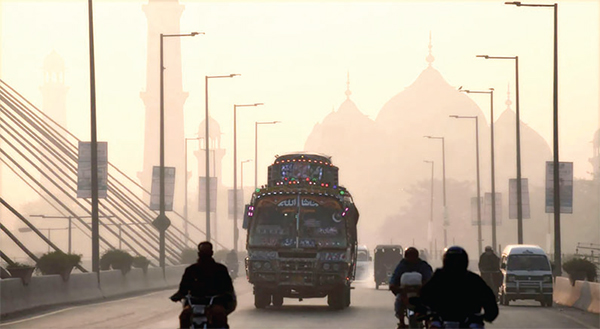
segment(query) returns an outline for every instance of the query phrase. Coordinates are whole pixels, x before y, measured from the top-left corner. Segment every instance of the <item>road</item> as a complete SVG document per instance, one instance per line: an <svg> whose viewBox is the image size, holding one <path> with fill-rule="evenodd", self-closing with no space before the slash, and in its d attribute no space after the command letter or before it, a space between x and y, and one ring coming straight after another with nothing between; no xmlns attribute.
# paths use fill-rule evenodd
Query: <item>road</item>
<svg viewBox="0 0 600 329"><path fill-rule="evenodd" d="M370 328L395 328L395 319L393 315L393 295L385 290L375 290L372 281L359 282L355 284L356 288L353 292L352 306L345 310L333 311L326 307L326 299L310 299L301 301L286 299L283 308L256 310L253 305L252 287L242 277L234 281L239 298L237 310L230 317L231 328ZM166 299L175 291L159 291L129 298L64 308L9 321L0 324L0 328L176 328L180 305ZM500 306L500 317L486 328L600 328L600 316L573 309L556 306L552 308L541 308L538 303L528 302L520 302L507 307Z"/></svg>

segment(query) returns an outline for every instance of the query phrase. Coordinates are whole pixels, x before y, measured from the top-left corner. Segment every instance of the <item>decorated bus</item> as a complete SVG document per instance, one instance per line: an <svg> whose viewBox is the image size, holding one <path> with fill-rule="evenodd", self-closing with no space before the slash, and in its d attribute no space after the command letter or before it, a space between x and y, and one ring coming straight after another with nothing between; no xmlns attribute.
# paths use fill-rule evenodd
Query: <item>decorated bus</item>
<svg viewBox="0 0 600 329"><path fill-rule="evenodd" d="M255 306L260 309L270 305L281 306L284 298L293 298L297 299L327 297L328 305L333 308L341 309L350 305L351 284L355 277L357 250L357 224L359 215L349 191L338 184L338 168L332 164L330 157L313 154L296 153L277 157L274 163L268 167L268 184L256 189L252 196L251 202L246 207L243 226L247 231L247 248L246 271L249 282L254 285Z"/></svg>

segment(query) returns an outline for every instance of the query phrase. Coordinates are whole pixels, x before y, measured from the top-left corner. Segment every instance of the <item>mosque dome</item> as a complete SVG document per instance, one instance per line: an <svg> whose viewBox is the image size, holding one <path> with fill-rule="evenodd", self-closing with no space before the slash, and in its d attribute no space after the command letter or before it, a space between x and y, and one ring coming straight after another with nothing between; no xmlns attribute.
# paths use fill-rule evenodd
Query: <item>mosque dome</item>
<svg viewBox="0 0 600 329"><path fill-rule="evenodd" d="M373 136L375 126L374 121L360 111L357 106L350 98L349 81L346 93L346 99L340 106L337 111L332 111L324 118L322 123L317 123L314 127L305 144L305 150L313 152L319 152L332 155L335 158L337 154L353 153L356 144L360 139L364 140L365 136ZM348 148L348 153L343 149Z"/></svg>
<svg viewBox="0 0 600 329"><path fill-rule="evenodd" d="M516 113L509 107L512 103L508 97L506 103L507 107L495 122L495 160L497 175L497 182L506 185L509 178L516 178ZM529 186L545 186L545 161L552 161L552 154L550 146L546 140L538 133L526 124L521 121L520 125L521 157L521 166L522 178L528 178Z"/></svg>
<svg viewBox="0 0 600 329"><path fill-rule="evenodd" d="M219 123L213 118L209 116L209 138L213 140L220 140L222 134L221 132ZM204 120L200 123L198 131L198 135L201 139L204 138L205 134L205 127L206 121Z"/></svg>
<svg viewBox="0 0 600 329"><path fill-rule="evenodd" d="M381 143L387 146L380 151L383 157L387 156L386 162L394 165L385 172L392 172L390 177L399 184L407 186L427 177L429 170L422 160L433 160L440 165L442 161L441 142L424 138L424 136L444 137L447 173L453 179L474 181L476 169L475 152L476 148L475 127L475 120L457 119L450 118L451 115L478 117L479 139L481 166L484 166L489 153L489 129L483 112L469 96L457 90L458 88L449 84L438 70L432 66L433 58L431 53L426 58L428 65L420 74L412 84L391 98L382 108L375 119L378 131L386 137L380 137Z"/></svg>

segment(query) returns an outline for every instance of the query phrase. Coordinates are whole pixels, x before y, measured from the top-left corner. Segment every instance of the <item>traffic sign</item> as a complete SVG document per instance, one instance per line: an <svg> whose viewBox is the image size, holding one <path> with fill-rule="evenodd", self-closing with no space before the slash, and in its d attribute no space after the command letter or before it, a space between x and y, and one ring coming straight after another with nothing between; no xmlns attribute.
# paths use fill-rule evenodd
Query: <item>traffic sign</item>
<svg viewBox="0 0 600 329"><path fill-rule="evenodd" d="M152 223L152 225L160 231L166 231L169 226L171 225L171 221L168 219L166 215L159 215Z"/></svg>

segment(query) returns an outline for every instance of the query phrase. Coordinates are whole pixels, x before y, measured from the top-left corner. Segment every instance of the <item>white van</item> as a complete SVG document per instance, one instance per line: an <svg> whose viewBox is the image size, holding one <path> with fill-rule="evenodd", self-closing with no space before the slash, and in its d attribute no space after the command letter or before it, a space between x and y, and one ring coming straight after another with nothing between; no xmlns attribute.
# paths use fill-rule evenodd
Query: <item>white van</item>
<svg viewBox="0 0 600 329"><path fill-rule="evenodd" d="M553 298L553 279L551 267L549 260L544 250L538 246L534 245L508 245L504 250L501 257L501 270L504 276L502 285L500 289L500 300L503 305L509 305L509 301L518 300L530 299L539 301L543 307L552 307Z"/></svg>

